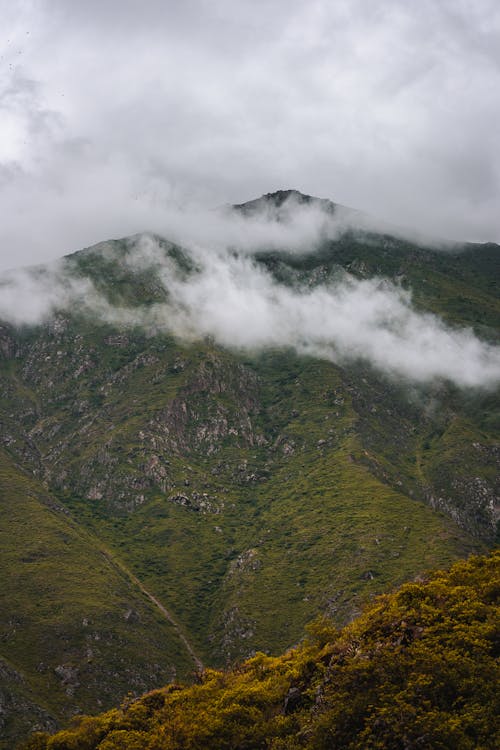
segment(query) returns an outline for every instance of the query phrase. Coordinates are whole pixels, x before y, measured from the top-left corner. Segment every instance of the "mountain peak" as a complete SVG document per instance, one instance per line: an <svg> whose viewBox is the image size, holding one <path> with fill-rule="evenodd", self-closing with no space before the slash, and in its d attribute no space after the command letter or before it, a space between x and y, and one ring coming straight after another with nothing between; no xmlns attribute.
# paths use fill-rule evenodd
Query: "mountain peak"
<svg viewBox="0 0 500 750"><path fill-rule="evenodd" d="M265 194L260 198L263 200L274 203L277 205L281 205L289 199L293 199L301 203L307 203L319 199L303 193L295 189L287 189L285 190L279 190Z"/></svg>
<svg viewBox="0 0 500 750"><path fill-rule="evenodd" d="M335 209L336 204L327 199L321 199L301 192L295 189L285 189L264 194L258 198L239 204L233 205L232 208L247 214L252 214L264 210L281 208L284 204L290 201L297 205L316 205L324 210L332 213Z"/></svg>

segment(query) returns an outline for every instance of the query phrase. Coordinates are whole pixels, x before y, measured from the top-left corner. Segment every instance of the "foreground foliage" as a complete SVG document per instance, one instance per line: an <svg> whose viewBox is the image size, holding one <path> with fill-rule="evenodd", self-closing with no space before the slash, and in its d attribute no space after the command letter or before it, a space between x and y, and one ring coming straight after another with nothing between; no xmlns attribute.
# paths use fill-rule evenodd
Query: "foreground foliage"
<svg viewBox="0 0 500 750"><path fill-rule="evenodd" d="M26 750L218 750L262 748L297 750L301 748L354 750L383 748L476 750L500 747L500 738L495 732L498 709L498 609L500 552L455 564L449 572L438 572L423 581L406 584L395 593L378 598L359 618L339 632L326 622L315 623L301 646L278 658L258 654L230 672L206 670L192 686L173 685L124 702L123 706L94 718L78 717L69 728L54 735L37 734L21 747Z"/></svg>

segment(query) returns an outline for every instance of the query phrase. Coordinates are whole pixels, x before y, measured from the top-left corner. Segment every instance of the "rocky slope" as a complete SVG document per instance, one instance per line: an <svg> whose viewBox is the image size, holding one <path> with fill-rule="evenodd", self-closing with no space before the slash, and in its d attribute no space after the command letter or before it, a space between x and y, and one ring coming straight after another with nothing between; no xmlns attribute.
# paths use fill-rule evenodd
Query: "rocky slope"
<svg viewBox="0 0 500 750"><path fill-rule="evenodd" d="M498 747L498 699L495 688L498 683L498 607L499 557L494 555L455 565L449 573L439 572L424 580L408 584L390 596L383 596L350 625L338 632L324 622L315 623L302 646L279 657L268 657L261 653L226 674L208 669L194 686L170 685L95 718L84 717L73 722L73 726L51 737L40 733L23 746L25 750L168 750L271 748L275 750L365 750L369 748L421 748L425 750L492 750Z"/></svg>
<svg viewBox="0 0 500 750"><path fill-rule="evenodd" d="M8 584L2 592L0 635L1 675L0 716L7 739L33 726L51 727L69 714L114 705L128 689L137 694L198 670L200 664L222 666L260 650L275 653L299 641L305 624L322 612L339 625L351 619L372 595L494 543L498 510L498 391L460 388L443 380L413 384L385 376L363 360L336 363L277 347L253 351L222 347L209 337L186 340L144 320L144 314L169 297L155 269L128 262L138 238L106 243L65 258L64 277L90 282L109 306L122 312L114 317L76 305L61 305L38 325L15 326L6 322L0 328L1 535L0 555ZM386 235L348 231L307 253L261 249L252 262L287 288L315 287L347 269L353 278L386 277L412 287L416 308L437 313L451 325L470 325L483 340L497 341L500 306L494 284L498 276L498 246L466 246L444 253ZM171 242L157 241L169 264L187 277L197 271L188 254ZM281 207L284 193L265 197L267 205Z"/></svg>

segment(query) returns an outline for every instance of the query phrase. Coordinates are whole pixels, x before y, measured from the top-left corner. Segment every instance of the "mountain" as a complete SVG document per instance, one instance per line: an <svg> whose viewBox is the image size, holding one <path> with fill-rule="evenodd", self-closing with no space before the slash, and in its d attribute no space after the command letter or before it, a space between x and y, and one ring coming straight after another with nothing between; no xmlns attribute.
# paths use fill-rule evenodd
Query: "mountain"
<svg viewBox="0 0 500 750"><path fill-rule="evenodd" d="M1 564L4 577L0 615L0 734L8 747L31 729L52 729L77 712L93 712L117 705L128 691L136 695L179 679L190 679L204 667L221 668L260 651L275 655L300 641L305 625L322 613L338 626L348 623L373 596L494 544L498 514L498 388L494 386L500 311L498 288L500 248L496 245L450 245L445 250L374 230L350 210L291 191L281 191L229 210L231 243L222 253L212 236L202 248L150 235L108 241L65 257L57 264L5 276L0 293L15 289L0 329L0 402ZM240 234L247 243L243 250L233 244ZM416 338L406 353L408 330Z"/></svg>
<svg viewBox="0 0 500 750"><path fill-rule="evenodd" d="M495 689L498 683L498 608L499 554L454 565L449 573L440 572L423 581L407 584L392 595L381 597L350 625L338 632L322 621L311 626L308 638L297 648L277 658L259 653L228 673L207 670L193 686L172 685L149 693L137 701L126 700L121 707L95 718L81 717L69 728L51 737L40 733L24 746L24 750L125 750L148 748L175 750L255 748L265 747L283 750L365 750L369 748L406 748L473 750L480 747L488 750L498 748L498 700Z"/></svg>

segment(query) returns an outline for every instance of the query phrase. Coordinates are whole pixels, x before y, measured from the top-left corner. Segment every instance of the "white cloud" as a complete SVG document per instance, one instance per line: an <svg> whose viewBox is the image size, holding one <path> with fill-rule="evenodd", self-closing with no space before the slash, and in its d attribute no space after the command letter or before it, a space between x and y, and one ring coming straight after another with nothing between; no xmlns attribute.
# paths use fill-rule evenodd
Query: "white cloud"
<svg viewBox="0 0 500 750"><path fill-rule="evenodd" d="M491 386L500 381L500 348L490 346L478 340L470 330L452 330L435 316L419 313L412 308L409 294L391 283L378 279L362 280L346 275L336 282L305 291L298 291L277 283L248 257L211 255L205 256L201 272L188 282L165 277L165 284L171 296L173 308L165 309L165 324L180 335L209 335L224 346L248 349L283 346L292 347L298 352L338 362L362 358L384 373L418 382L441 378L448 379L461 386Z"/></svg>
<svg viewBox="0 0 500 750"><path fill-rule="evenodd" d="M168 302L146 307L113 308L88 280L75 280L65 264L59 263L42 273L39 269L11 273L0 286L0 317L18 323L34 323L47 318L55 309L80 307L89 314L120 326L143 326L150 331L168 331L187 341L210 336L220 345L239 350L255 351L270 347L293 347L297 352L341 363L362 358L387 375L417 382L447 379L462 387L492 387L500 381L500 349L481 341L469 329L451 329L436 316L417 312L412 306L410 294L391 282L379 278L360 280L342 271L334 281L309 288L294 288L277 282L263 266L256 263L251 251L258 247L297 249L299 239L310 247L322 235L339 230L334 218L318 223L318 208L305 207L290 214L290 221L259 214L250 218L212 213L203 215L212 222L204 226L200 216L177 215L176 240L181 238L196 271L186 276L151 235L135 237L128 254L114 250L112 245L101 247L100 252L111 254L116 263L124 263L133 270L152 269L168 294Z"/></svg>
<svg viewBox="0 0 500 750"><path fill-rule="evenodd" d="M2 5L0 20L4 34L0 58L0 199L1 203L0 262L4 267L51 258L109 237L159 229L170 204L187 200L206 206L242 201L276 189L293 187L368 211L387 220L443 236L462 239L499 240L500 158L500 99L499 5L491 0L411 3L391 0L336 2L287 0L166 3L156 0L141 5L136 0L76 3L59 0L17 0Z"/></svg>

